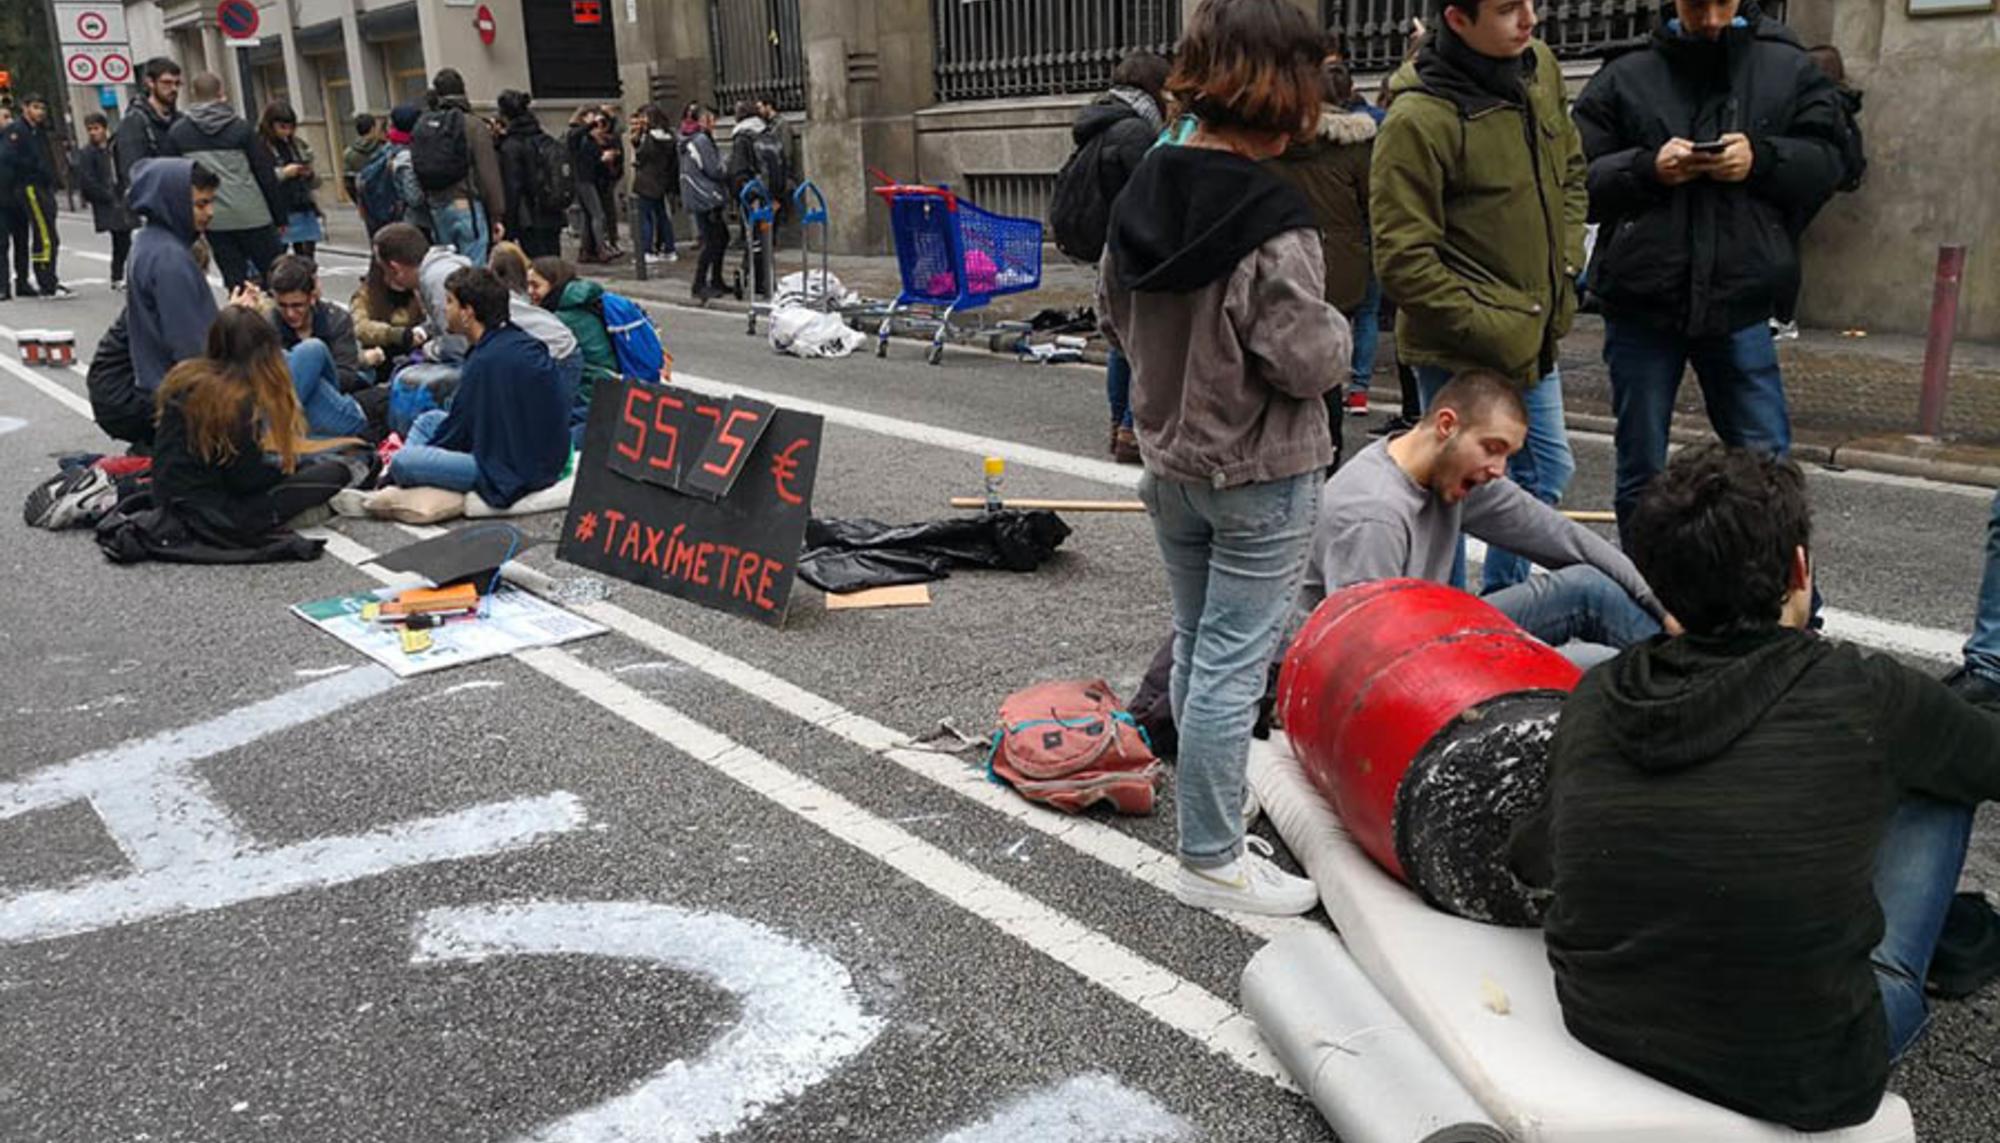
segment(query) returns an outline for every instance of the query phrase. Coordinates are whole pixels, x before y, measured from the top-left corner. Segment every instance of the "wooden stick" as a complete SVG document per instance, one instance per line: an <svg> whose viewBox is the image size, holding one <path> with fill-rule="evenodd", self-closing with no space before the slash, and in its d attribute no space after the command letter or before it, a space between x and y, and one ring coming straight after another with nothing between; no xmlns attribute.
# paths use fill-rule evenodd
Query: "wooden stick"
<svg viewBox="0 0 2000 1143"><path fill-rule="evenodd" d="M1002 501L1002 507L1012 509L1038 509L1079 512L1101 511L1108 512L1145 512L1145 507L1140 501L1009 498ZM950 507L962 509L983 509L986 505L985 499L977 497L952 497Z"/></svg>
<svg viewBox="0 0 2000 1143"><path fill-rule="evenodd" d="M1562 510L1563 515L1574 521L1582 523L1616 523L1616 515L1614 511L1602 510Z"/></svg>

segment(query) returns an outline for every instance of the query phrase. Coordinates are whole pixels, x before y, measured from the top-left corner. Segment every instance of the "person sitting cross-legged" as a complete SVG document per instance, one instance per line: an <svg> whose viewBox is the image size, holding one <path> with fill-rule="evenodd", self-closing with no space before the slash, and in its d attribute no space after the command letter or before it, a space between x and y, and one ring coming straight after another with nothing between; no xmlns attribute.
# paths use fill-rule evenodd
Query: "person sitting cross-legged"
<svg viewBox="0 0 2000 1143"><path fill-rule="evenodd" d="M1993 932L1994 912L1978 895L1955 896L1978 803L2000 797L2000 717L1907 665L1807 631L1813 582L1811 518L1802 471L1762 450L1713 445L1683 452L1640 495L1625 520L1635 562L1686 628L1685 636L1648 642L1587 673L1567 701L1549 749L1546 803L1516 825L1509 857L1524 881L1553 888L1544 934L1566 1027L1583 1045L1726 1108L1809 1132L1862 1124L1876 1114L1891 1068L1924 1031L1941 930ZM1961 949L1941 990L1962 995L2000 975L2000 941Z"/></svg>
<svg viewBox="0 0 2000 1143"><path fill-rule="evenodd" d="M1435 395L1415 428L1369 445L1328 480L1321 498L1300 605L1309 613L1330 592L1358 583L1405 576L1448 584L1461 532L1523 555L1551 571L1486 595L1486 600L1537 638L1556 648L1573 641L1620 649L1658 634L1673 622L1631 561L1613 545L1521 488L1505 475L1508 459L1521 449L1529 429L1518 388L1499 373L1476 368L1460 373Z"/></svg>
<svg viewBox="0 0 2000 1143"><path fill-rule="evenodd" d="M463 267L451 273L443 288L443 317L448 331L470 344L449 410L432 410L417 416L405 445L392 459L388 475L395 484L473 491L494 508L506 508L523 496L556 483L570 455L569 414L573 387L553 363L545 346L510 322L510 299L505 285L486 267Z"/></svg>
<svg viewBox="0 0 2000 1143"><path fill-rule="evenodd" d="M308 257L286 253L273 262L269 275L269 319L284 346L288 366L311 433L322 436L366 435L367 416L352 393L367 386L362 373L363 357L355 337L353 320L347 312L320 299L316 267Z"/></svg>

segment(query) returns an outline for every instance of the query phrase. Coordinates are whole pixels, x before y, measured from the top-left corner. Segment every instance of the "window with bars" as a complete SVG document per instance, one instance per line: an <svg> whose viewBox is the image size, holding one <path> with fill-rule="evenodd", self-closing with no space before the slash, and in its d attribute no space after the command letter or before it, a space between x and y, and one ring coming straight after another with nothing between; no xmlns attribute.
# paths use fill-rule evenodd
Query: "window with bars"
<svg viewBox="0 0 2000 1143"><path fill-rule="evenodd" d="M715 96L719 111L728 114L738 100L767 99L782 110L797 111L805 108L805 69L800 17L800 0L709 0L708 13L711 53L715 71Z"/></svg>
<svg viewBox="0 0 2000 1143"><path fill-rule="evenodd" d="M937 100L947 102L1099 91L1109 86L1112 69L1130 51L1143 48L1168 53L1181 32L1181 0L931 0L935 49L934 64Z"/></svg>
<svg viewBox="0 0 2000 1143"><path fill-rule="evenodd" d="M1542 21L1537 33L1561 59L1591 58L1643 43L1650 34L1660 9L1659 0L1551 0L1538 6ZM1355 72L1387 71L1400 63L1414 19L1420 16L1433 26L1439 18L1440 0L1324 0L1323 13L1327 28L1337 34ZM1776 19L1784 20L1785 0L1763 0L1762 11Z"/></svg>

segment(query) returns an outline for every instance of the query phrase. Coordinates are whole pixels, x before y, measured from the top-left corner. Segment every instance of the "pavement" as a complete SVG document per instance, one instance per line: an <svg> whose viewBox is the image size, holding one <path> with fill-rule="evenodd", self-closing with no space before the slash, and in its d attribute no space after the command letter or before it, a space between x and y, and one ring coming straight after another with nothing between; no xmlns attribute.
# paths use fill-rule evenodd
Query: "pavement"
<svg viewBox="0 0 2000 1143"><path fill-rule="evenodd" d="M397 682L287 612L291 605L373 585L375 557L417 537L385 522L337 520L316 563L216 568L108 565L86 535L38 532L0 515L0 660L20 665L0 682L0 1004L0 1136L12 1140L478 1140L499 1138L809 1140L1333 1139L1313 1108L1280 1080L1237 1008L1238 977L1252 952L1294 922L1235 921L1181 909L1159 889L1174 844L1172 793L1152 818L1067 817L1028 808L984 779L978 756L910 748L943 722L980 736L1004 694L1039 678L1101 676L1128 695L1169 622L1157 550L1143 516L1077 513L1060 556L1035 574L961 573L934 585L930 608L832 612L802 587L782 629L720 615L555 560L556 516L523 518L529 564L606 635ZM653 305L683 382L771 398L827 417L813 511L903 521L942 516L948 495L978 490L982 455L1006 455L1011 496L1126 497L1136 473L1105 460L1101 372L955 349L930 368L914 347L815 363L777 356L732 313ZM1948 667L1971 617L1990 489L1808 464L1830 630L1936 673ZM1894 1076L1927 1141L1983 1141L2000 1134L2000 993L1938 1005L1932 1031ZM24 495L64 451L109 447L84 413L80 371L30 369L0 360L0 482ZM117 312L97 238L70 227L64 265L80 300L0 304L0 344L21 328L72 328L85 355ZM1611 450L1602 435L1578 431L1574 507L1608 506ZM1966 887L2000 891L2000 826L1987 811L1974 833ZM333 248L321 260L336 298L363 268Z"/></svg>

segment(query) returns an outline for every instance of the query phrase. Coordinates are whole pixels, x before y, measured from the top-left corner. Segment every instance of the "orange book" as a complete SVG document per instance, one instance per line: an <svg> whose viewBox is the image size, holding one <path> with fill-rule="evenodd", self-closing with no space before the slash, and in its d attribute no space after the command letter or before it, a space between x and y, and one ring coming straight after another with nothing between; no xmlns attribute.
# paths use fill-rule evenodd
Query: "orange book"
<svg viewBox="0 0 2000 1143"><path fill-rule="evenodd" d="M479 598L477 588L471 584L461 584L441 589L412 589L381 605L381 615L391 617L473 610L478 606Z"/></svg>

